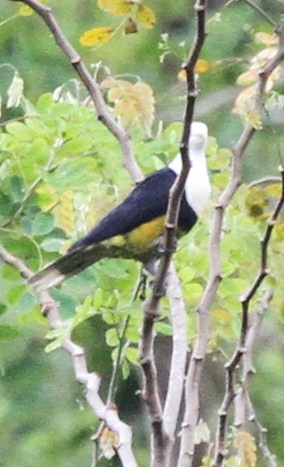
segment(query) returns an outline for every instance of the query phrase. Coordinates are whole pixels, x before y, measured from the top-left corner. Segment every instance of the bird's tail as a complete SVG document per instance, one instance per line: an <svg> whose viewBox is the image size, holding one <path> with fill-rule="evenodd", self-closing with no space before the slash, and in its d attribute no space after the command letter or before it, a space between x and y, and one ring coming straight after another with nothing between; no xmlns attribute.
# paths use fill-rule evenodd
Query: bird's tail
<svg viewBox="0 0 284 467"><path fill-rule="evenodd" d="M130 258L136 259L144 262L144 258L141 258L139 254L129 250L125 247L110 244L106 242L107 243L99 243L87 246L82 246L68 252L63 256L37 273L29 279L29 284L31 285L39 291L43 291L60 284L66 279L77 274L96 262L103 258L116 258L120 257L125 259Z"/></svg>

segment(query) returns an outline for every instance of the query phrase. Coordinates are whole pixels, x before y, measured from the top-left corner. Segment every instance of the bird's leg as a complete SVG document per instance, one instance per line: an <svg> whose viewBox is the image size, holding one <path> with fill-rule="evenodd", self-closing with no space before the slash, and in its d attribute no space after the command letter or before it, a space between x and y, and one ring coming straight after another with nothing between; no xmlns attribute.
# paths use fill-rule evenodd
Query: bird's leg
<svg viewBox="0 0 284 467"><path fill-rule="evenodd" d="M143 264L140 272L140 276L134 292L133 299L133 301L139 299L143 302L146 298L146 294L147 282L149 274L146 267L145 268Z"/></svg>

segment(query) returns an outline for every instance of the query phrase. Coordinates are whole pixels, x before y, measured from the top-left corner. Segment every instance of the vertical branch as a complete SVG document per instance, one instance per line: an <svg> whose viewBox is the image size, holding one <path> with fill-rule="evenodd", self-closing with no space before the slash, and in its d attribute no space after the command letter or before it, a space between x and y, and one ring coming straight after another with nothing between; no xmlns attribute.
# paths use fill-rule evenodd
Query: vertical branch
<svg viewBox="0 0 284 467"><path fill-rule="evenodd" d="M140 360L144 375L144 396L149 408L153 429L152 444L153 442L152 465L165 467L169 461L166 446L168 447L170 443L169 437L164 428L161 404L159 398L157 380L157 372L155 364L153 347L154 345L154 323L159 314L158 308L160 300L164 293L164 285L173 252L175 248L175 232L179 213L180 203L186 180L190 169L189 148L189 143L190 129L193 117L194 108L197 92L195 82L194 68L206 37L205 27L206 7L206 0L197 0L195 6L197 17L197 32L195 42L187 60L183 66L186 72L187 80L187 99L184 120L183 130L180 147L180 151L182 159L182 170L171 190L168 205L165 224L164 247L164 252L160 261L154 284L152 295L144 304L144 316L140 352Z"/></svg>
<svg viewBox="0 0 284 467"><path fill-rule="evenodd" d="M88 373L86 358L84 349L73 342L70 336L64 339L62 346L70 355L72 359L76 378L78 382L84 385L86 390L85 395L87 402L99 419L103 420L107 427L118 435L119 442L116 448L121 461L124 467L138 467L132 449L132 431L130 427L119 419L117 409L112 405L105 405L99 395L100 381L100 377L95 373ZM47 291L39 292L39 303L43 315L48 319L51 329L58 329L64 324L58 312L58 303L54 301ZM0 245L0 257L5 263L10 265L17 269L25 279L31 278L33 273L22 260L9 253L4 247Z"/></svg>
<svg viewBox="0 0 284 467"><path fill-rule="evenodd" d="M253 348L259 335L261 326L265 315L268 309L273 296L273 291L269 286L254 316L253 322L248 331L245 345L246 351L243 357L243 366L241 380L241 385L237 391L234 400L234 406L235 410L234 423L235 427L242 430L247 419L255 424L258 431L259 442L259 446L264 458L266 459L269 467L277 467L276 461L267 444L266 435L267 430L262 426L257 416L248 392L248 388L251 378L255 372L252 361L253 359Z"/></svg>
<svg viewBox="0 0 284 467"><path fill-rule="evenodd" d="M187 342L187 317L185 305L182 294L181 285L172 261L168 273L167 280L168 284L167 289L167 295L169 300L171 312L171 319L173 336L172 341L172 353L171 358L169 379L163 415L164 431L169 434L170 439L174 439L178 416L180 409L181 402L184 385L184 379L188 347Z"/></svg>
<svg viewBox="0 0 284 467"><path fill-rule="evenodd" d="M264 236L260 243L261 247L260 252L260 268L251 286L245 294L240 298L242 309L242 319L239 342L231 359L225 366L226 370L226 383L225 394L219 412L219 418L216 441L216 448L213 466L215 467L221 466L226 455L226 428L229 408L236 394L235 385L235 372L238 364L247 350L246 346L248 333L248 321L250 304L252 299L257 292L265 277L269 274L267 266L268 258L268 247L272 232L277 220L279 214L284 204L284 166L280 166L279 169L282 179L282 191L273 213L268 220Z"/></svg>
<svg viewBox="0 0 284 467"><path fill-rule="evenodd" d="M30 7L43 19L54 38L57 44L70 61L89 93L96 109L98 118L119 141L124 157L124 164L134 182L137 183L143 180L143 175L133 156L131 142L130 138L126 131L117 123L108 110L102 95L101 90L99 85L91 75L82 59L63 33L54 16L50 7L41 3L36 0L9 0L16 2L20 1Z"/></svg>
<svg viewBox="0 0 284 467"><path fill-rule="evenodd" d="M181 451L184 451L184 458L189 460L187 464L183 464L180 456L179 467L192 464L194 451L194 441L195 429L199 408L199 389L202 370L206 353L207 343L209 339L209 312L214 300L219 286L222 279L221 270L220 250L222 229L226 210L233 197L241 184L242 178L242 161L247 147L254 134L255 130L251 125L247 125L233 149L232 167L231 178L216 204L213 219L212 232L209 244L209 252L210 266L209 277L202 297L198 309L198 330L197 337L190 362L186 385L187 409L184 420L182 432L182 446ZM255 109L258 113L262 107L266 84L268 78L272 72L284 58L284 27L277 27L276 31L279 37L279 45L277 53L267 64L259 77L259 84L257 96L255 103Z"/></svg>

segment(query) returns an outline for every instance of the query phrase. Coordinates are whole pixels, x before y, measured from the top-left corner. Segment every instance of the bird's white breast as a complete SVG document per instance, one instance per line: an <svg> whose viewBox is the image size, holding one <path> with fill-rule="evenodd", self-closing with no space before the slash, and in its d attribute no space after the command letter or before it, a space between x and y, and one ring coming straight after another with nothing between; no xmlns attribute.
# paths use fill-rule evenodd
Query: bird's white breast
<svg viewBox="0 0 284 467"><path fill-rule="evenodd" d="M197 215L198 217L206 204L210 196L211 192L211 188L208 173L205 154L195 154L193 151L191 154L191 161L192 165L185 185L185 193L186 199L188 203ZM182 168L181 157L179 154L169 165L169 168L175 172L178 176Z"/></svg>

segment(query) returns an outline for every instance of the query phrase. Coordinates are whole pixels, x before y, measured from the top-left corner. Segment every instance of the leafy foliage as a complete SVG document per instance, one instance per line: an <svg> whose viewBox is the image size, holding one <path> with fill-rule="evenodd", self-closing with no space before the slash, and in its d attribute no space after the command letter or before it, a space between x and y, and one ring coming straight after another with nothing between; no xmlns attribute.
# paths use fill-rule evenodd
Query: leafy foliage
<svg viewBox="0 0 284 467"><path fill-rule="evenodd" d="M138 32L137 22L141 24L141 26L147 29L151 29L156 23L156 17L153 9L148 6L136 1L114 0L98 0L98 7L102 10L116 16L124 16L122 23L116 28L106 26L93 28L85 32L80 38L81 45L91 47L108 42L111 37L123 27L125 34L136 33Z"/></svg>
<svg viewBox="0 0 284 467"><path fill-rule="evenodd" d="M0 241L12 252L22 258L35 270L54 259L124 197L132 187L123 167L120 150L116 141L95 118L77 82L73 93L71 83L64 84L52 94L45 93L31 103L23 95L23 78L13 68L13 77L7 89L6 116L7 108L13 117L2 126L0 137ZM139 266L131 261L107 260L95 265L54 292L54 297L60 301L65 322L63 328L48 333L47 353L57 349L68 332L76 335L87 323L102 322L102 327L92 331L106 353L101 360L110 354L113 364L120 363L123 378L129 378L137 360L137 346L141 321L140 302L131 300L139 273ZM266 222L279 194L280 183L244 185L229 209L222 241L222 284L212 312L212 330L209 350L214 358L228 349L239 333L240 296L251 282L259 265L260 239L264 231ZM250 104L255 92L255 81L261 67L275 52L275 36L251 30L249 46L253 56L248 65L225 63L233 53L243 57L242 37L247 31L231 34L231 27L238 27L229 9L222 14L222 29L218 14L210 21L209 28L217 45L206 51L196 68L200 85L209 91L233 82L246 87L235 103L235 113L258 130L263 127L263 117L252 113ZM178 122L153 131L154 101L152 87L141 81L110 77L101 83L109 103L118 118L131 131L138 161L146 174L165 165L176 154L181 128ZM211 204L200 223L189 236L181 240L175 257L188 311L189 345L194 342L196 335L194 311L198 303L207 278L208 262L206 250L212 207L230 177L231 153L211 137L207 152L214 191ZM11 268L0 264L0 345L17 344L24 329L36 321L39 326L39 337L43 338L43 323L32 291L28 291L20 275ZM143 3L101 0L97 3L100 9L122 18L120 25L94 28L81 35L81 44L92 47L109 41L115 34L118 41L122 39L121 31L127 34L138 31L139 27L152 28L156 20L154 11ZM283 219L279 219L269 252L271 275L268 280L276 290L273 303L274 321L283 322L283 294L281 288L283 273ZM163 66L169 70L167 77L178 72L184 51L182 35L171 32L167 37L164 33ZM235 451L225 465L256 465L255 441L249 433L241 432L234 437ZM267 89L266 111L284 108L278 69ZM167 302L164 298L162 318L156 324L157 332L166 336L171 334ZM47 442L46 434L40 432L35 439L20 447L20 453L32 447L37 454ZM207 424L200 419L197 443L209 443L210 433ZM115 437L106 432L104 449L111 458L116 442ZM139 61L142 47L147 59L158 62L158 54L154 55L152 43L150 48L137 46ZM237 14L243 24L248 24L250 14L238 6ZM179 2L175 2L159 13L162 20L172 8L178 15ZM276 359L271 377L278 372L282 362ZM124 57L134 50L133 45L124 45ZM176 105L177 93L167 92L167 106L172 95ZM32 12L22 7L18 13L26 17ZM262 289L253 303L256 308L262 295ZM157 72L152 73L150 64L146 74L156 78ZM253 177L257 178L261 163L253 171ZM178 42L180 53L173 56L170 49L176 50ZM84 412L83 418L87 420L85 427L92 424ZM141 140L141 134L145 134L152 139ZM218 121L214 113L212 129ZM225 134L228 123L222 121ZM20 463L19 456L14 458L14 463ZM209 457L203 465L211 465ZM111 51L111 59L115 61L115 54ZM225 33L227 40L221 40Z"/></svg>

